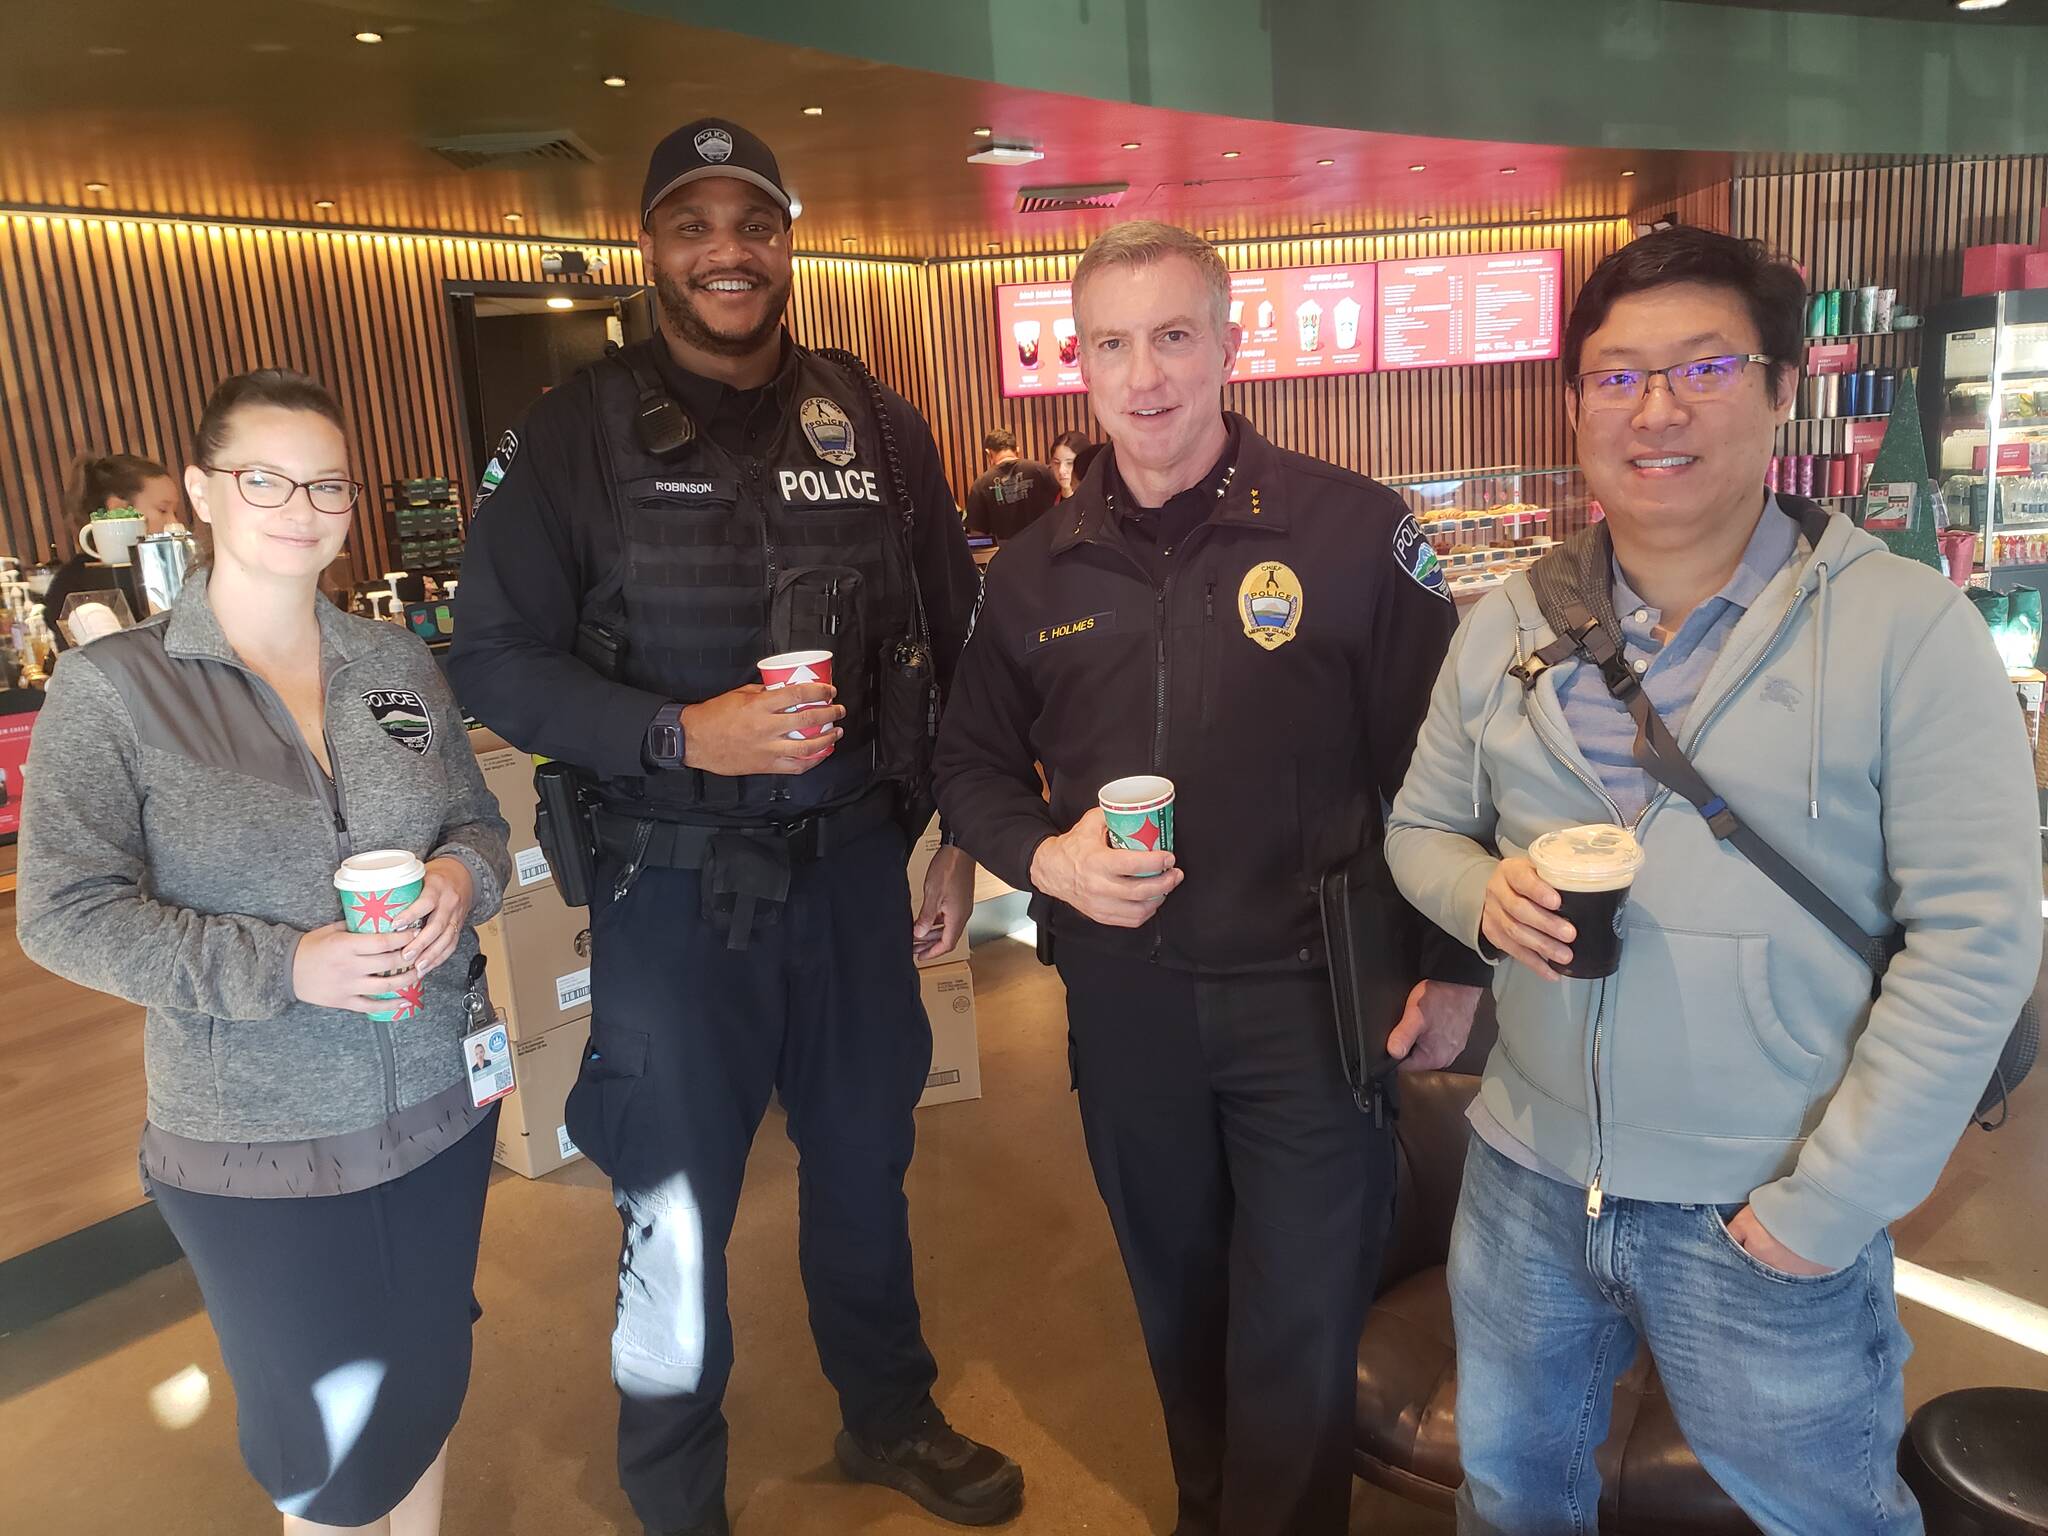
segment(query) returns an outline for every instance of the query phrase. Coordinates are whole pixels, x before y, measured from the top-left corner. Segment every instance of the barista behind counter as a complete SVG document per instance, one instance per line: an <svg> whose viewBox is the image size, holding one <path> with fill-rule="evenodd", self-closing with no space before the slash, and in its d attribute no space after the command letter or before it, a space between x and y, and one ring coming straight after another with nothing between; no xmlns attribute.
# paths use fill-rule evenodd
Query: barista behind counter
<svg viewBox="0 0 2048 1536"><path fill-rule="evenodd" d="M136 538L181 528L182 499L174 478L162 465L143 457L124 453L82 458L75 465L67 505L81 548L57 570L41 600L46 622L60 651L70 644L61 624L68 600L77 593L108 589L120 591L128 600L134 618L145 617L142 592L134 584L129 555ZM88 525L95 529L89 540L113 559L101 563L86 546ZM140 526L129 525L130 515Z"/></svg>

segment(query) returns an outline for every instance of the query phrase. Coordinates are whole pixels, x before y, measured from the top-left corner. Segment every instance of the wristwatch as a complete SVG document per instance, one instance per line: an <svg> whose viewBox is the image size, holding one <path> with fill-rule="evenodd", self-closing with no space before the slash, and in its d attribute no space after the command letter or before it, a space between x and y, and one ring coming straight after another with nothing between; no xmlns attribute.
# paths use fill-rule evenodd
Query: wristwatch
<svg viewBox="0 0 2048 1536"><path fill-rule="evenodd" d="M671 702L658 710L647 730L643 756L649 766L657 770L674 771L685 767L685 735L681 721L682 705Z"/></svg>

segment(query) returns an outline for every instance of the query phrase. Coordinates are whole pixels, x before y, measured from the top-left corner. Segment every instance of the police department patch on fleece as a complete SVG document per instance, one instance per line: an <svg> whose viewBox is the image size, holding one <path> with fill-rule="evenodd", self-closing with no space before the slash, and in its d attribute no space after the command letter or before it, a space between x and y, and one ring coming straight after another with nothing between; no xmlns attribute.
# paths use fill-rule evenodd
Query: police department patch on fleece
<svg viewBox="0 0 2048 1536"><path fill-rule="evenodd" d="M502 436L492 457L482 474L474 502L479 508L496 491L519 451L519 442L515 432L508 429Z"/></svg>
<svg viewBox="0 0 2048 1536"><path fill-rule="evenodd" d="M434 730L432 717L420 695L409 689L370 690L361 696L382 728L392 739L416 754L424 756L432 746Z"/></svg>
<svg viewBox="0 0 2048 1536"><path fill-rule="evenodd" d="M1444 570L1436 553L1413 515L1409 514L1402 519L1394 533L1394 552L1397 562L1408 576L1425 589L1449 600Z"/></svg>

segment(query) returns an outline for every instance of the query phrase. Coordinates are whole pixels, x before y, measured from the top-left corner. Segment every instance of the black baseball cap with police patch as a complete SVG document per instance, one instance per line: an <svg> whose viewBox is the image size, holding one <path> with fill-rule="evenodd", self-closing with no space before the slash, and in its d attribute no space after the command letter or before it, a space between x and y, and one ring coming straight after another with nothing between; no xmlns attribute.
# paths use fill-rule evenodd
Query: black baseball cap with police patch
<svg viewBox="0 0 2048 1536"><path fill-rule="evenodd" d="M801 202L786 186L774 154L760 138L731 121L706 117L682 126L662 141L652 153L643 189L642 220L644 228L656 206L678 188L692 181L716 177L728 177L751 183L767 193L792 220L801 213Z"/></svg>

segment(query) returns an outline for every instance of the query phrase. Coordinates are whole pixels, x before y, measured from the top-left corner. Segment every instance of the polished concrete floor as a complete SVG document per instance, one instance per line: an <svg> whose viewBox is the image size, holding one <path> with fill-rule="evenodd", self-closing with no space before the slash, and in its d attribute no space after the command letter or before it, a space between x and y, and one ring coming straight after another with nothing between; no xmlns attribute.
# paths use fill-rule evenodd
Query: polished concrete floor
<svg viewBox="0 0 2048 1536"><path fill-rule="evenodd" d="M923 1111L910 1192L928 1334L944 1371L938 1396L956 1423L1013 1453L1026 1466L1030 1494L1016 1536L1168 1531L1174 1506L1158 1416L1123 1275L1087 1167L1068 1091L1059 983L1020 944L998 941L976 955L985 1098ZM158 1536L274 1530L274 1517L239 1467L230 1392L189 1271L180 1263L0 1343L0 1528L43 1536L146 1531ZM499 1172L491 1193L478 1291L484 1307L471 1394L454 1446L446 1529L450 1536L561 1536L638 1531L613 1479L607 1350L617 1223L595 1171L578 1164L536 1184ZM733 1425L730 1497L739 1536L909 1535L946 1529L891 1494L844 1483L829 1457L837 1414L810 1345L795 1264L794 1155L772 1115L756 1147L730 1261L739 1362L727 1408ZM2048 1162L2048 1088L2030 1084L2013 1124L1993 1137L1971 1131L1933 1199L1897 1228L1901 1256L2038 1304L2048 1303L2048 1228L2041 1199ZM1913 1402L1963 1384L2048 1385L2048 1359L1909 1302L1906 1317L1919 1345L1907 1377ZM1360 1487L1353 1532L1447 1533L1449 1520Z"/></svg>

